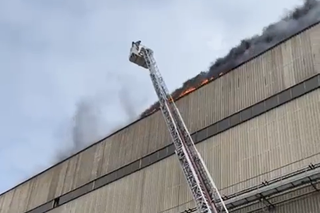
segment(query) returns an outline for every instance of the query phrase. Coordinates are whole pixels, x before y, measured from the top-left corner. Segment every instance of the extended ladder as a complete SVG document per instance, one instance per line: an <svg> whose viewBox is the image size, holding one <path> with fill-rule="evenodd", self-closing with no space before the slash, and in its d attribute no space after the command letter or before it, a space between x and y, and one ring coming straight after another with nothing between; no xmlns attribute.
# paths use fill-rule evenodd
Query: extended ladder
<svg viewBox="0 0 320 213"><path fill-rule="evenodd" d="M132 42L132 45L130 53L129 60L134 63L149 70L152 82L159 100L161 110L175 147L175 151L184 174L197 207L198 213L217 213L224 212L229 213L219 193L217 188L212 179L197 149L174 101L167 88L158 68L155 60L153 57L153 51L145 46L142 46L140 41L136 42Z"/></svg>

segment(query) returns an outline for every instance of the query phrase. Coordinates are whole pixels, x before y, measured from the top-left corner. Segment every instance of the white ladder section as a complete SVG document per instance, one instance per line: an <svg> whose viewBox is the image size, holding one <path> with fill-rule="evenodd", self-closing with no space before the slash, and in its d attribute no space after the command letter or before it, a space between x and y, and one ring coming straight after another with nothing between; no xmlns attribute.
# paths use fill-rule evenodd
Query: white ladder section
<svg viewBox="0 0 320 213"><path fill-rule="evenodd" d="M228 213L226 206L203 161L184 122L176 105L167 88L158 68L151 49L141 45L141 41L136 42L132 42L132 46L130 52L129 60L134 63L148 70L155 90L159 100L161 110L171 136L179 162L197 207L197 211L200 213L219 213L224 212Z"/></svg>

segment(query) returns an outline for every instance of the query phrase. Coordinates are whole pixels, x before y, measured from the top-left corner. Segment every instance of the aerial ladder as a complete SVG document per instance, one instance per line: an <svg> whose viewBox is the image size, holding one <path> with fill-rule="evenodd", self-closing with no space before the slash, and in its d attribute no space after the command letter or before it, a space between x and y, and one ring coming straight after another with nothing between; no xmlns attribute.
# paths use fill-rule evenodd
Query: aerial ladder
<svg viewBox="0 0 320 213"><path fill-rule="evenodd" d="M133 42L130 50L129 61L148 70L155 90L159 100L161 110L175 147L175 154L176 154L194 200L198 213L221 213L223 212L228 213L226 206L218 190L211 177L205 164L198 151L188 130L176 105L162 77L158 68L151 49L141 45L141 41Z"/></svg>

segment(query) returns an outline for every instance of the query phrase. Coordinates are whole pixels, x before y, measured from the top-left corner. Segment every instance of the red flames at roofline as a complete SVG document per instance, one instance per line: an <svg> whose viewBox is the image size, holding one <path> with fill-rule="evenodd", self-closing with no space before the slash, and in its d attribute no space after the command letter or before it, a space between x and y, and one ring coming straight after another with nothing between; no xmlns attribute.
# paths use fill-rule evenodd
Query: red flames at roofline
<svg viewBox="0 0 320 213"><path fill-rule="evenodd" d="M204 85L205 85L215 79L213 78L215 77L211 77L211 78L201 80L197 85L188 87L181 91L176 91L172 94L171 94L173 98L175 101L180 98L181 98L194 91L200 87ZM148 115L151 114L159 109L159 102L157 102L144 112L141 116L143 117ZM222 76L223 74L224 73L220 73L219 76Z"/></svg>
<svg viewBox="0 0 320 213"><path fill-rule="evenodd" d="M275 24L272 24L265 28L260 36L255 36L248 39L242 40L238 46L230 50L230 51L225 57L217 59L216 62L211 65L208 72L202 72L195 77L185 82L182 87L174 91L172 94L173 99L176 100L190 93L205 84L232 70L233 68L250 59L263 52L278 43L306 28L320 21L320 5L319 0L306 0L302 6L296 8L285 17ZM144 117L159 109L159 104L158 101L140 115Z"/></svg>

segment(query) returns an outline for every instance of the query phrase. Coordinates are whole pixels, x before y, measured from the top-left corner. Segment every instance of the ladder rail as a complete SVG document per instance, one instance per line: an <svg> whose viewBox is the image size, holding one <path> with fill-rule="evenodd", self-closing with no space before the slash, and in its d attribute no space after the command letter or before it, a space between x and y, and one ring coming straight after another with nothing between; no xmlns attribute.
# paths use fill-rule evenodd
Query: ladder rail
<svg viewBox="0 0 320 213"><path fill-rule="evenodd" d="M205 186L204 189L206 193L206 197L210 200L210 204L214 206L221 211L228 213L226 206L216 186L213 181L207 168L200 154L197 149L191 136L181 115L179 110L174 101L162 77L158 68L155 59L154 59L151 51L150 54L146 53L147 51L145 53L148 58L144 60L151 61L150 65L153 73L157 76L158 83L161 87L165 94L162 96L166 96L166 100L169 100L170 102L172 114L175 120L180 131L184 135L182 137L188 148L186 151L193 160L192 162L193 166L197 168L197 176L201 176L202 184Z"/></svg>
<svg viewBox="0 0 320 213"><path fill-rule="evenodd" d="M180 140L175 144L176 148L176 153L178 157L191 191L200 212L207 212L218 213L217 208L224 210L216 204L222 202L216 202L215 204L213 197L217 200L216 194L216 190L212 190L214 185L210 183L211 179L206 176L210 176L207 169L206 171L201 164L203 164L203 160L199 158L199 154L189 133L179 111L172 98L160 73L152 54L152 50L143 48L141 52L149 69L151 78L160 102L161 110L162 111L168 127L171 131L170 132L174 141ZM175 127L172 127L173 123Z"/></svg>
<svg viewBox="0 0 320 213"><path fill-rule="evenodd" d="M141 45L141 41L133 42L130 52L129 61L130 61L144 68L149 70L149 72L153 86L158 97L161 111L175 148L175 154L176 154L180 165L196 205L198 213L221 213L223 212L228 213L228 211L215 184L212 179L208 170L199 152L196 147L194 142L177 106L176 105L167 87L157 66L157 64L153 56L153 51L145 46Z"/></svg>
<svg viewBox="0 0 320 213"><path fill-rule="evenodd" d="M176 110L177 116L177 120L178 118L180 122L182 127L179 127L183 129L185 133L185 137L186 137L188 141L188 145L195 159L198 169L199 167L200 174L205 181L206 186L209 191L211 200L213 200L216 207L225 212L228 213L228 211L224 202L208 170L205 163L196 147L194 142L186 126L185 122L184 122L180 113L177 107L173 101L172 105L173 104Z"/></svg>
<svg viewBox="0 0 320 213"><path fill-rule="evenodd" d="M143 50L144 54L145 60L150 71L150 75L160 103L160 107L168 128L176 149L176 155L178 156L179 162L183 170L184 175L186 179L200 213L217 213L216 209L211 210L209 204L210 200L202 198L206 198L205 193L204 186L201 185L199 178L194 167L188 165L192 165L192 160L187 153L186 145L182 143L183 139L180 137L182 136L175 122L169 106L170 103L168 99L167 95L161 86L158 76L159 76L159 73L155 72L155 68L152 64L153 62L147 50Z"/></svg>

